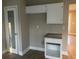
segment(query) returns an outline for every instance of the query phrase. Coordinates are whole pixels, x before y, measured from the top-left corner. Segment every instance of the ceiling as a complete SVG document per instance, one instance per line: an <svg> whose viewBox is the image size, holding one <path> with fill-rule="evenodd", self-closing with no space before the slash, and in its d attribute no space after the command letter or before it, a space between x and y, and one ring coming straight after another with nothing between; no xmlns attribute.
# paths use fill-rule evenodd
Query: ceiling
<svg viewBox="0 0 79 59"><path fill-rule="evenodd" d="M27 6L32 5L36 5L45 4L52 3L63 2L63 0L26 0L26 4Z"/></svg>
<svg viewBox="0 0 79 59"><path fill-rule="evenodd" d="M27 6L34 5L46 4L50 3L54 3L63 2L65 0L25 0L25 2ZM76 3L76 0L68 0L70 4Z"/></svg>

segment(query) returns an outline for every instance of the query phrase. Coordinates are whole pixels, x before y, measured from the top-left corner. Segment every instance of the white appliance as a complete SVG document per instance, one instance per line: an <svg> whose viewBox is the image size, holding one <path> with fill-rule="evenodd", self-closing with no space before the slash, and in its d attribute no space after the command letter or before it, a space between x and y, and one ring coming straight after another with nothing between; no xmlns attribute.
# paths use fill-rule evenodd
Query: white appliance
<svg viewBox="0 0 79 59"><path fill-rule="evenodd" d="M60 37L56 37L56 35L52 36L54 35L49 36L45 37L45 58L54 59L62 59L62 38ZM57 36L58 36L58 35L57 34Z"/></svg>

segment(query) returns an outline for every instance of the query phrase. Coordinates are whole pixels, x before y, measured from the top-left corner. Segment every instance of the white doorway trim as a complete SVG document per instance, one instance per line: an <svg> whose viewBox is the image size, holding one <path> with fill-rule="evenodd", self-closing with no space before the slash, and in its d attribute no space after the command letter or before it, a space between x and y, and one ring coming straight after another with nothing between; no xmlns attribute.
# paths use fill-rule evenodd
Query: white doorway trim
<svg viewBox="0 0 79 59"><path fill-rule="evenodd" d="M10 51L9 46L9 35L8 22L8 18L7 11L12 10L14 11L14 22L15 26L16 30L15 28L15 33L17 33L17 35L15 37L15 41L16 49L11 48L11 52L14 53L19 54L19 49L20 51L19 47L20 49L22 44L21 41L18 39L20 39L19 34L19 29L18 16L18 10L17 6L7 6L5 7L4 8L4 12L5 22L5 26L6 38L7 47L8 51ZM19 44L20 41L20 46Z"/></svg>

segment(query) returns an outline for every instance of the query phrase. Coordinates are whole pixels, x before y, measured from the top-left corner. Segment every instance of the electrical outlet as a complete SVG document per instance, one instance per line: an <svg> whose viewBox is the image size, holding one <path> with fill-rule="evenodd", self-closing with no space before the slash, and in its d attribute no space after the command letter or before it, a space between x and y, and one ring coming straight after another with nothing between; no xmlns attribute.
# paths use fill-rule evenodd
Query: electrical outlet
<svg viewBox="0 0 79 59"><path fill-rule="evenodd" d="M36 28L39 29L39 25L37 25Z"/></svg>

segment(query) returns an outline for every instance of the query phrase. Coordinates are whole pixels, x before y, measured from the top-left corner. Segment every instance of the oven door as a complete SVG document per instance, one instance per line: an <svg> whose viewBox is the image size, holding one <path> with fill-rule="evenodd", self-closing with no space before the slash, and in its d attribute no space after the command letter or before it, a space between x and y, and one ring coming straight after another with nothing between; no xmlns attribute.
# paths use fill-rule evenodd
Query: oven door
<svg viewBox="0 0 79 59"><path fill-rule="evenodd" d="M61 59L61 56L63 56L61 55L61 51L62 49L61 49L61 43L58 42L58 43L57 42L54 42L56 40L52 39L52 41L50 41L50 39L48 39L47 41L45 40L45 56L46 58L50 58L50 59ZM53 42L52 42L53 41Z"/></svg>

